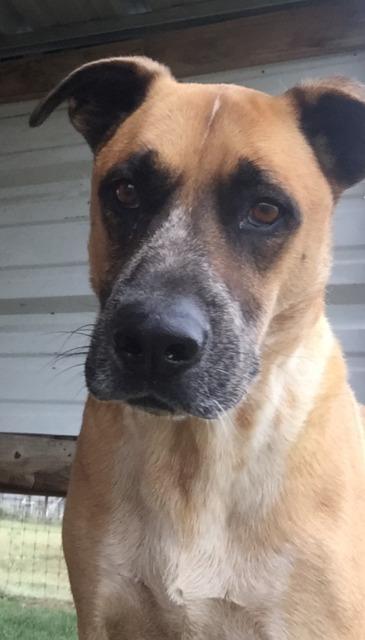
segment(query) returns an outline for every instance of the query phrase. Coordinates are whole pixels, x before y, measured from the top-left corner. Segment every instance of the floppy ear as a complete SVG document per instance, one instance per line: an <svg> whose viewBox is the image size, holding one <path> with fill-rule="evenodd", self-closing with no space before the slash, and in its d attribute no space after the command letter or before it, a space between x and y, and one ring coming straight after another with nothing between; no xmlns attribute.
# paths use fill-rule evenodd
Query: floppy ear
<svg viewBox="0 0 365 640"><path fill-rule="evenodd" d="M70 120L74 126L85 138L94 151L108 135L116 124L118 124L141 104L145 97L153 80L160 75L171 76L169 70L164 66L145 57L121 57L100 60L87 64L75 70L68 76L45 97L39 103L31 115L29 123L31 127L39 126L63 101L68 100Z"/></svg>
<svg viewBox="0 0 365 640"><path fill-rule="evenodd" d="M303 132L314 149L322 169L329 180L334 191L338 192L349 187L365 177L365 86L345 78L335 77L315 83L302 85L289 90L286 95L294 102Z"/></svg>

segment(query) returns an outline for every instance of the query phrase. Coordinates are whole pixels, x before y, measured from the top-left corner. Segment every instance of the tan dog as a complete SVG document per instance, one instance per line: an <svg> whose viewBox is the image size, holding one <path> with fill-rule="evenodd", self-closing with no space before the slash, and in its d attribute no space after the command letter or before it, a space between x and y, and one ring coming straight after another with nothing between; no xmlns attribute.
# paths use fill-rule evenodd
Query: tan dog
<svg viewBox="0 0 365 640"><path fill-rule="evenodd" d="M35 110L30 123L37 126L65 99L69 100L71 121L89 142L95 156L92 188L90 254L92 284L101 305L85 369L90 391L71 482L64 525L64 545L82 640L360 640L365 638L365 455L360 410L349 387L343 355L324 316L324 293L330 267L331 210L341 191L365 176L365 103L361 87L339 78L294 88L278 98L234 85L179 84L163 66L144 58L117 58L86 65L66 78Z"/></svg>

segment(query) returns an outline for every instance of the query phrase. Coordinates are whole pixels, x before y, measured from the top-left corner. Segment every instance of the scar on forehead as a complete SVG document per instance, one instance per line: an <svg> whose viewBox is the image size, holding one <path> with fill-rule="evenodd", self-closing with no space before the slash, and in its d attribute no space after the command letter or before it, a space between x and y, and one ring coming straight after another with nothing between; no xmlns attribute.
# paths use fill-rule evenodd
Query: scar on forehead
<svg viewBox="0 0 365 640"><path fill-rule="evenodd" d="M211 111L206 129L203 136L202 145L204 144L209 134L217 114L219 111L221 107L221 97L219 93L215 98Z"/></svg>

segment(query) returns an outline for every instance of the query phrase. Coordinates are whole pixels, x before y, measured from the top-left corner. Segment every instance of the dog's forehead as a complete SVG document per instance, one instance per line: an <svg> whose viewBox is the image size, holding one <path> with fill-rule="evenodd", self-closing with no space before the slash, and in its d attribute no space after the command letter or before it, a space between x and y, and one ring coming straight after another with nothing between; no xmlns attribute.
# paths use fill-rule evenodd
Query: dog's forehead
<svg viewBox="0 0 365 640"><path fill-rule="evenodd" d="M113 136L97 155L95 164L97 175L102 176L119 163L123 163L129 157L151 149L163 167L167 167L175 174L200 182L209 180L213 177L229 175L243 159L250 161L272 174L274 178L297 191L301 189L298 179L298 165L306 162L306 172L302 173L301 183L304 194L313 178L311 170L321 179L313 155L300 130L292 105L284 99L236 85L215 84L180 83L169 79L156 82L142 106L117 128Z"/></svg>

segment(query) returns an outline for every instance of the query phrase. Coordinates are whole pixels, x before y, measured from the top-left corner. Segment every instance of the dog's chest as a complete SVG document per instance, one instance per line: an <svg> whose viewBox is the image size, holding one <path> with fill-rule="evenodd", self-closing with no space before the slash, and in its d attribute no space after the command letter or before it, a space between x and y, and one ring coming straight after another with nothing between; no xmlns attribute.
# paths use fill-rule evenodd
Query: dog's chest
<svg viewBox="0 0 365 640"><path fill-rule="evenodd" d="M281 598L287 587L291 565L291 558L288 550L264 552L259 548L246 554L223 519L213 523L206 514L206 521L202 520L195 536L185 539L177 534L172 524L160 518L143 527L138 525L136 519L132 527L124 526L122 531L115 528L109 538L109 556L115 573L118 567L121 596L131 582L147 589L160 611L161 617L172 621L173 626L181 625L181 638L232 640L265 640L273 637L280 638L279 634L272 635L270 629L278 626Z"/></svg>
<svg viewBox="0 0 365 640"><path fill-rule="evenodd" d="M283 581L289 570L289 558L285 558L284 554L276 554L272 552L262 555L259 550L251 549L250 553L246 555L235 541L230 531L216 524L205 530L201 530L195 539L186 541L178 540L171 531L160 537L161 531L152 540L147 537L135 565L135 571L148 586L155 592L159 591L164 594L173 602L181 603L195 600L212 598L228 600L245 607L250 607L272 597L278 589L278 580Z"/></svg>

